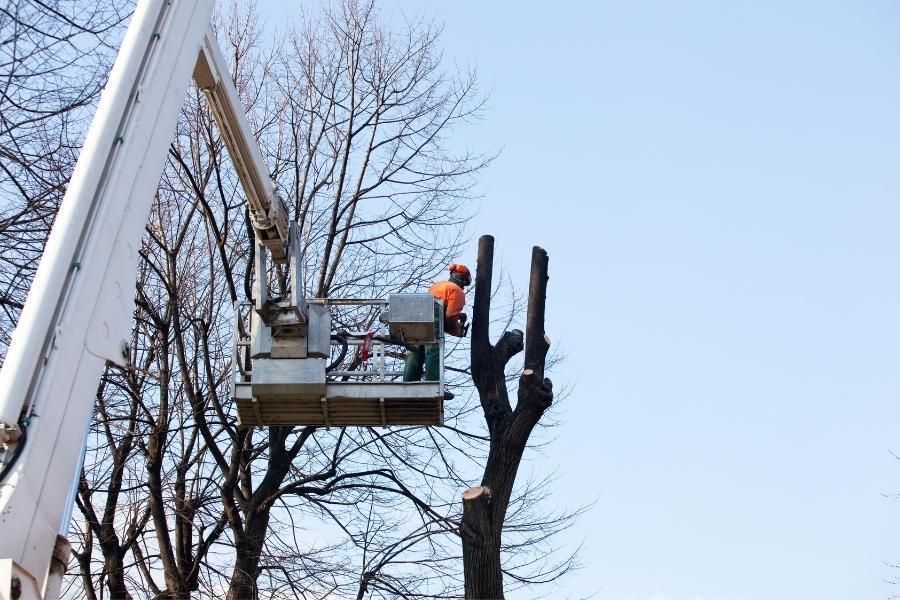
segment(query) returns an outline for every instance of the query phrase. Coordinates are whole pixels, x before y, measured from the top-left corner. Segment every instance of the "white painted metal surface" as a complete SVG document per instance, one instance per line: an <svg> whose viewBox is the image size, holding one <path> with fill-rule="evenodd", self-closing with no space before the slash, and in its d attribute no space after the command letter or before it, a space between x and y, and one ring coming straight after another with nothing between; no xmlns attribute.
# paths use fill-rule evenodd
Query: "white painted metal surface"
<svg viewBox="0 0 900 600"><path fill-rule="evenodd" d="M286 242L288 238L288 215L283 200L278 196L274 185L269 176L255 136L243 110L238 94L230 77L226 62L215 40L214 34L211 29L207 34L194 71L194 79L200 89L205 92L223 139L245 192L258 241L271 251L275 259L286 258Z"/></svg>
<svg viewBox="0 0 900 600"><path fill-rule="evenodd" d="M123 354L132 319L135 276L141 237L179 114L213 8L213 1L169 2L162 0L142 0L137 6L67 190L0 375L0 420L15 424L23 410L31 416L27 442L12 472L0 487L0 579L19 577L23 598L42 598L57 532L63 530L72 479L78 472L82 445L105 360L125 362ZM10 592L4 584L0 597Z"/></svg>

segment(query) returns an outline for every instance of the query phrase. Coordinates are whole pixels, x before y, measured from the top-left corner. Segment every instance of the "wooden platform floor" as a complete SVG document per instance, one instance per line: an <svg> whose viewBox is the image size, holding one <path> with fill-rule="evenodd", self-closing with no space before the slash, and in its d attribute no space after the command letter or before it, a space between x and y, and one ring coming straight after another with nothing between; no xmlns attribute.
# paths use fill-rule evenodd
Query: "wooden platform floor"
<svg viewBox="0 0 900 600"><path fill-rule="evenodd" d="M443 392L439 383L432 382L406 383L330 383L326 385L326 399L283 396L266 396L253 398L249 384L238 384L235 389L235 399L238 409L239 424L243 426L292 425L340 426L369 426L373 427L421 425L428 426L439 426L443 424Z"/></svg>

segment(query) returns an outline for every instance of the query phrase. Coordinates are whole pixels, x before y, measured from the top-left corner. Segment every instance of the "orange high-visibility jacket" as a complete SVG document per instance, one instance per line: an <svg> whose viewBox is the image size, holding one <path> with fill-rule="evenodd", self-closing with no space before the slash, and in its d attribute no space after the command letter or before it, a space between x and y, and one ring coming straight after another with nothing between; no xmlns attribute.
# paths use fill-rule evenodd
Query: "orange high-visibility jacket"
<svg viewBox="0 0 900 600"><path fill-rule="evenodd" d="M444 302L446 318L456 317L461 313L465 305L465 294L463 289L458 285L450 281L443 281L434 284L429 288L429 292L436 298Z"/></svg>

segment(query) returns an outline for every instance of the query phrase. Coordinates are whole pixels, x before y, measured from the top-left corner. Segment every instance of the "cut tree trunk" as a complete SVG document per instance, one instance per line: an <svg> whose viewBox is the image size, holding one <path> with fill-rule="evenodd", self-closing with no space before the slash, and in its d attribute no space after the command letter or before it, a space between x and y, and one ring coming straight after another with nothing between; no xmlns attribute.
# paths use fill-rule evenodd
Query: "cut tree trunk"
<svg viewBox="0 0 900 600"><path fill-rule="evenodd" d="M491 490L483 486L468 489L463 495L464 523L478 528L463 536L463 546L465 593L465 598L503 598L503 589L502 572L495 568L500 564L500 551L499 540L494 539L491 524Z"/></svg>
<svg viewBox="0 0 900 600"><path fill-rule="evenodd" d="M470 600L494 600L503 598L503 578L501 554L503 527L518 468L532 430L553 400L552 382L544 377L545 362L550 343L544 332L548 255L539 247L533 248L525 335L520 330L505 331L496 344L490 344L489 334L493 257L493 237L483 235L479 242L472 330L471 359L472 378L479 395L490 439L490 447L481 485L463 493L463 515L460 527L463 549L465 597ZM508 360L525 349L525 367L519 381L518 397L515 408L510 405L505 371Z"/></svg>

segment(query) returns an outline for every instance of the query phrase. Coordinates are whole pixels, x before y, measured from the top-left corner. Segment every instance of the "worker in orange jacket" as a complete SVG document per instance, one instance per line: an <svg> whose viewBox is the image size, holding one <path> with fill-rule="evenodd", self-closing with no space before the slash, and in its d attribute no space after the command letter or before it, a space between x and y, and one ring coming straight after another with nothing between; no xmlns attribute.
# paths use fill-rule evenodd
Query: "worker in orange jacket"
<svg viewBox="0 0 900 600"><path fill-rule="evenodd" d="M465 293L464 288L471 284L471 275L469 270L465 265L450 264L450 278L446 281L435 283L429 288L429 292L436 298L442 300L444 304L444 330L446 334L464 338L468 331L467 318L463 310L465 306ZM422 379L424 368L425 381L436 381L440 379L440 349L438 345L433 344L419 345L414 351L410 351L406 353L403 381L418 381Z"/></svg>

